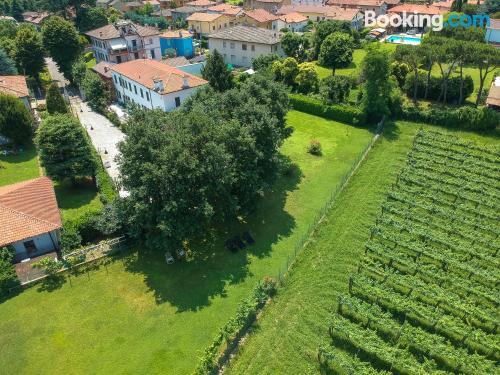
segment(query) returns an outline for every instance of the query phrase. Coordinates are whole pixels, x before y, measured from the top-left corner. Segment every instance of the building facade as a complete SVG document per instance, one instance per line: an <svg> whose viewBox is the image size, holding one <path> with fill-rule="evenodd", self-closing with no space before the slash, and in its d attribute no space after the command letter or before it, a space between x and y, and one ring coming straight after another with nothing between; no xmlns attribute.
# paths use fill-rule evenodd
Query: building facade
<svg viewBox="0 0 500 375"><path fill-rule="evenodd" d="M500 45L500 19L491 19L490 21L490 25L486 27L485 40L488 44L489 43L497 45Z"/></svg>
<svg viewBox="0 0 500 375"><path fill-rule="evenodd" d="M160 109L167 112L171 111L178 107L201 87L207 84L208 82L200 78L158 61L150 60L134 60L111 67L114 87L118 101L126 105L132 103L147 109Z"/></svg>
<svg viewBox="0 0 500 375"><path fill-rule="evenodd" d="M183 56L189 58L194 55L193 39L193 35L187 30L175 30L173 31L167 31L161 34L160 35L160 44L162 56L165 56L167 51L171 49L175 50L177 56Z"/></svg>
<svg viewBox="0 0 500 375"><path fill-rule="evenodd" d="M252 65L252 61L259 56L266 54L275 53L283 57L284 55L280 42L282 34L278 31L239 25L209 35L209 47L210 51L216 50L222 54L226 63L236 66L249 67Z"/></svg>
<svg viewBox="0 0 500 375"><path fill-rule="evenodd" d="M160 45L159 32L156 28L142 26L135 24L130 21L119 21L114 24L104 26L86 33L90 38L93 51L97 63L103 61L117 64L128 61L140 59L148 59L159 60L162 58Z"/></svg>

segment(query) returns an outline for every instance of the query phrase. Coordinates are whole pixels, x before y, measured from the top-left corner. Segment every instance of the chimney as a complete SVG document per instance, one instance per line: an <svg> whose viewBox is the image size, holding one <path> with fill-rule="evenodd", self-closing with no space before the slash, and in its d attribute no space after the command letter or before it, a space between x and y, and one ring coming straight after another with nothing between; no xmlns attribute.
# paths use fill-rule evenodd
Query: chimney
<svg viewBox="0 0 500 375"><path fill-rule="evenodd" d="M154 91L158 92L162 92L164 90L164 86L163 81L159 78L155 78L153 79L154 85Z"/></svg>
<svg viewBox="0 0 500 375"><path fill-rule="evenodd" d="M183 84L182 88L185 89L191 87L189 86L188 77L186 76L187 75L183 76Z"/></svg>

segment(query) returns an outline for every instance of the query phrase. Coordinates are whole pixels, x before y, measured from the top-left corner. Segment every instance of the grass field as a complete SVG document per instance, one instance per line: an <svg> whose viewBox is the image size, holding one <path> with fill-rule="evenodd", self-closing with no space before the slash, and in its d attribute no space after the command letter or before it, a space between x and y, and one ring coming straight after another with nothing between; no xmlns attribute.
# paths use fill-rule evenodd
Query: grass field
<svg viewBox="0 0 500 375"><path fill-rule="evenodd" d="M50 292L36 286L0 304L0 364L6 373L168 373L183 374L193 372L198 357L217 331L234 313L239 300L247 297L256 282L266 275L276 275L297 241L307 229L337 183L372 136L372 131L349 126L293 111L288 114L288 124L294 127L294 133L286 142L282 150L296 166L295 174L279 179L272 192L267 192L254 215L239 227L227 228L217 239L191 245L195 255L192 261L166 266L163 255L132 252L107 266L75 278ZM233 254L223 249L223 241L243 229L249 229L256 241L255 245L245 251ZM308 155L307 147L311 139L318 139L323 147L323 157Z"/></svg>
<svg viewBox="0 0 500 375"><path fill-rule="evenodd" d="M405 163L406 155L412 146L413 138L418 130L418 124L400 123L388 127L344 192L341 195L313 237L312 242L299 257L288 277L285 285L264 312L239 354L232 362L227 374L307 374L318 373L317 353L319 345L326 341L328 322L336 307L338 295L347 292L349 275L356 267L364 251L364 245L369 237L370 230L390 187L399 171ZM483 136L460 132L454 133L467 139L489 144L498 144L499 136Z"/></svg>
<svg viewBox="0 0 500 375"><path fill-rule="evenodd" d="M35 178L40 176L40 169L38 163L36 148L32 145L30 145L16 155L0 155L0 186L7 185Z"/></svg>

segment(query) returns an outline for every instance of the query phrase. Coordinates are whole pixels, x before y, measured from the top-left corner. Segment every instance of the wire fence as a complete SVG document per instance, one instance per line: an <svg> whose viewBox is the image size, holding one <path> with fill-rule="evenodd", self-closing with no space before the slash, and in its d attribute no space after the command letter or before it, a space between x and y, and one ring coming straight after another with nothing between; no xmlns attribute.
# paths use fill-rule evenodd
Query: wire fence
<svg viewBox="0 0 500 375"><path fill-rule="evenodd" d="M281 285L283 285L287 274L296 259L298 254L304 249L306 244L315 230L321 222L341 192L345 187L350 179L358 168L380 136L384 128L385 117L378 123L375 134L360 153L356 157L348 171L344 174L342 178L336 186L323 206L317 213L306 231L302 235L295 245L293 252L287 256L286 263L278 269L277 278Z"/></svg>

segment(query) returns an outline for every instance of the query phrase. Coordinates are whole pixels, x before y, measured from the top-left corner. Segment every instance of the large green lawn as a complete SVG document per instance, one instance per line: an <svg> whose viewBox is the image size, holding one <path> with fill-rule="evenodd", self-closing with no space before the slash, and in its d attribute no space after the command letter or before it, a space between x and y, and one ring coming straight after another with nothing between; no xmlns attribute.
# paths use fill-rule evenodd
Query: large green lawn
<svg viewBox="0 0 500 375"><path fill-rule="evenodd" d="M36 286L0 304L0 365L4 373L76 373L158 373L181 374L191 373L203 349L213 338L218 329L233 315L240 300L247 297L257 281L266 275L276 275L299 238L306 232L313 219L345 172L373 135L370 130L350 126L293 111L288 114L288 122L295 130L281 150L297 167L292 175L282 177L257 205L256 212L242 224L229 226L218 238L190 245L195 255L189 262L166 265L162 254L149 254L143 249L129 252L107 266L72 279L51 292ZM248 228L257 242L253 247L235 254L224 249L224 240ZM323 147L323 156L319 157L307 154L307 146L312 139L318 139Z"/></svg>
<svg viewBox="0 0 500 375"><path fill-rule="evenodd" d="M7 185L39 177L40 175L40 169L38 163L36 150L33 145L29 145L15 155L0 155L0 186Z"/></svg>
<svg viewBox="0 0 500 375"><path fill-rule="evenodd" d="M320 373L316 358L319 345L328 337L327 329L329 316L335 309L339 294L348 292L348 275L353 271L361 257L372 226L388 190L395 180L396 175L405 163L406 155L412 145L413 137L418 130L419 125L407 123L388 126L381 138L332 208L314 235L311 243L299 257L283 287L268 307L266 307L258 323L246 341L240 352L232 362L227 374L307 374ZM462 132L454 132L459 136L482 143L499 145L500 136L483 136Z"/></svg>

